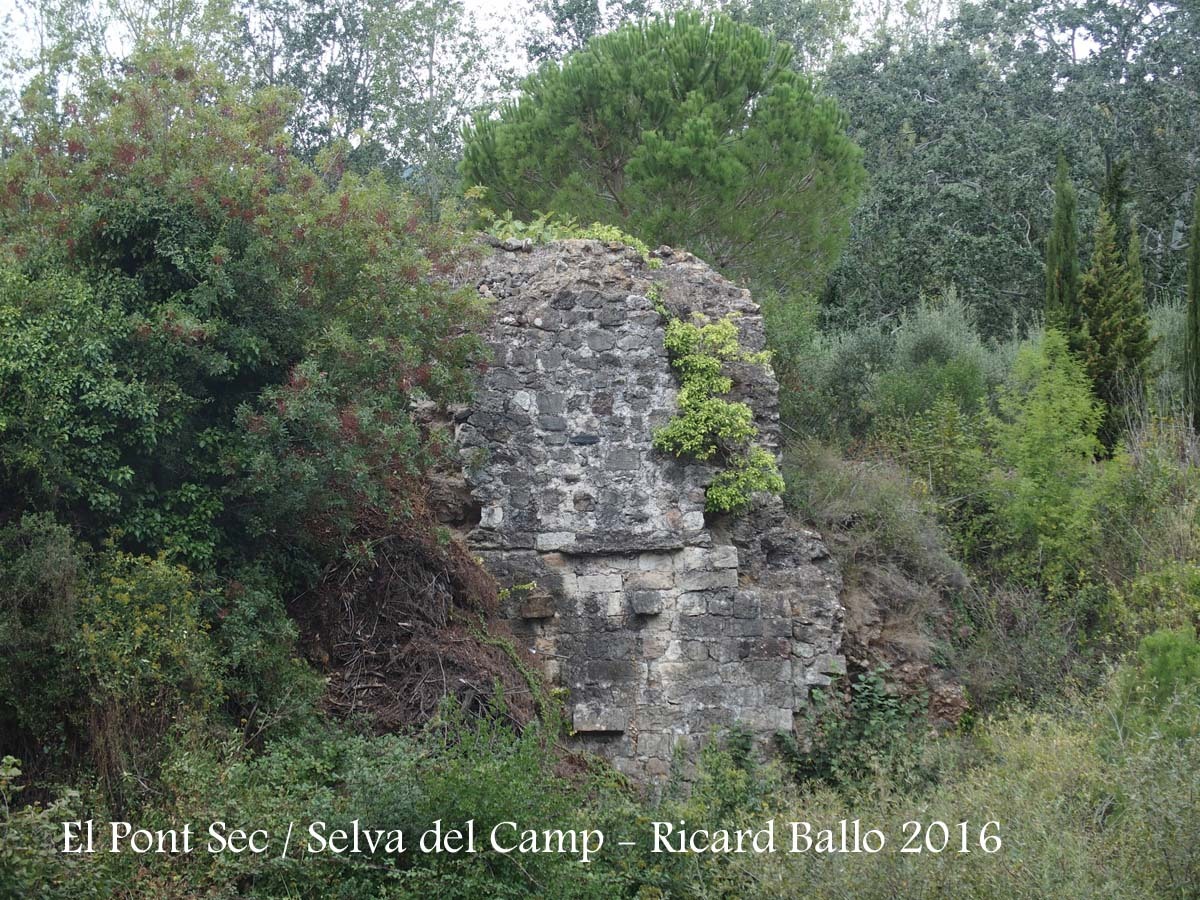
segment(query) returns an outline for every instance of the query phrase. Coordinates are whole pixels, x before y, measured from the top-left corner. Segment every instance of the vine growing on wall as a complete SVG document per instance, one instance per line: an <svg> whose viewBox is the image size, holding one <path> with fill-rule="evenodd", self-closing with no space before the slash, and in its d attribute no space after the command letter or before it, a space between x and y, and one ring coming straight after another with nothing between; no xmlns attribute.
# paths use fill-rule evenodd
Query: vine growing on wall
<svg viewBox="0 0 1200 900"><path fill-rule="evenodd" d="M697 312L690 321L672 316L660 305L668 320L664 342L672 364L680 379L677 416L653 434L653 444L657 449L702 461L716 460L722 467L706 491L706 511L736 513L746 510L756 492L782 493L785 485L773 455L756 441L759 433L748 404L727 399L734 383L723 371L724 363L734 361L764 364L770 359L769 351L749 352L740 345L734 313L714 322Z"/></svg>

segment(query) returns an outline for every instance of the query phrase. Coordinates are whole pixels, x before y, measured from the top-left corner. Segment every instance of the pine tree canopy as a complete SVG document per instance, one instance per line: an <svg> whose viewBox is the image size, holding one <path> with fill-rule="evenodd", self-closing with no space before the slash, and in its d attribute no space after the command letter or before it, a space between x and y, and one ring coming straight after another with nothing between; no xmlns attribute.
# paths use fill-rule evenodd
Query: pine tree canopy
<svg viewBox="0 0 1200 900"><path fill-rule="evenodd" d="M462 174L467 185L483 185L488 206L526 218L540 210L614 225L646 241L689 249L731 274L747 276L772 287L817 289L847 236L849 215L865 177L858 148L846 135L844 118L834 102L816 93L809 79L790 68L791 49L727 17L687 12L628 26L597 38L558 65L547 65L524 82L521 98L502 107L498 118L477 117L467 131Z"/></svg>

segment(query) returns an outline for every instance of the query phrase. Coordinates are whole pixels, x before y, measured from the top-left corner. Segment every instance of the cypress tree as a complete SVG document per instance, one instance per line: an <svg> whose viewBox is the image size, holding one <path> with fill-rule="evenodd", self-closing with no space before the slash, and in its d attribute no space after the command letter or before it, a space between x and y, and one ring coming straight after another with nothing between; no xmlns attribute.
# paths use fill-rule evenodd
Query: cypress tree
<svg viewBox="0 0 1200 900"><path fill-rule="evenodd" d="M1115 443L1117 431L1116 412L1126 399L1126 389L1139 383L1153 344L1145 303L1140 244L1134 223L1128 249L1122 254L1117 241L1117 226L1107 208L1102 206L1098 215L1092 259L1079 284L1079 304L1082 316L1078 347L1098 397L1106 404L1108 411L1102 430L1103 441L1110 447Z"/></svg>
<svg viewBox="0 0 1200 900"><path fill-rule="evenodd" d="M1106 166L1100 189L1100 201L1108 210L1115 226L1119 242L1126 242L1131 237L1133 225L1127 220L1125 209L1132 197L1132 191L1127 187L1128 158L1108 160Z"/></svg>
<svg viewBox="0 0 1200 900"><path fill-rule="evenodd" d="M1185 354L1185 399L1194 430L1200 431L1200 184L1196 189L1188 259L1188 296Z"/></svg>
<svg viewBox="0 0 1200 900"><path fill-rule="evenodd" d="M1046 324L1065 333L1074 347L1077 341L1076 336L1082 324L1082 317L1079 305L1079 266L1076 227L1077 195L1069 177L1065 156L1059 152L1055 185L1055 204L1046 247L1045 268L1046 295L1045 306Z"/></svg>

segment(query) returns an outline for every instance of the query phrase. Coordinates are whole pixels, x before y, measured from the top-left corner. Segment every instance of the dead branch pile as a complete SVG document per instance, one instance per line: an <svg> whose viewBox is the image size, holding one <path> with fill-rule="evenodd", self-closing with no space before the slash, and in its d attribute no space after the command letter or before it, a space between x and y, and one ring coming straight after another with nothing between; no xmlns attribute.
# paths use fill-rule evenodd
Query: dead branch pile
<svg viewBox="0 0 1200 900"><path fill-rule="evenodd" d="M327 672L330 678L325 701L330 712L342 717L366 715L380 732L416 727L432 718L445 697L453 697L468 715L495 715L498 691L503 697L502 713L520 728L537 716L533 690L509 650L488 638L484 622L496 608L496 583L459 542L423 516L396 530L369 541L370 558L330 569L316 588L294 603L293 614L300 625L302 642L311 660ZM492 619L486 627L495 637L503 637L503 625Z"/></svg>

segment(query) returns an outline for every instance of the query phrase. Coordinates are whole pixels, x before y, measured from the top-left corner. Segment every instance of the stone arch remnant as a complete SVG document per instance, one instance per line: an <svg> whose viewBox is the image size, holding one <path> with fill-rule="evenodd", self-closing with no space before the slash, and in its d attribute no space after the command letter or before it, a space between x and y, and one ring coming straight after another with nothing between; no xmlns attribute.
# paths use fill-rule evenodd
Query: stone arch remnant
<svg viewBox="0 0 1200 900"><path fill-rule="evenodd" d="M705 516L705 487L717 470L708 465L674 457L652 448L652 434L675 413L677 382L663 345L665 323L656 303L679 315L700 313L715 319L735 312L742 345L752 352L765 346L761 314L747 293L689 254L661 248L656 269L632 249L596 241L568 240L541 246L504 242L474 272L475 283L496 305L490 340L494 357L456 431L467 482L480 515L469 544L503 584L536 584L532 590L513 591L501 612L553 682L568 689L571 724L583 746L610 758L619 769L639 779L665 776L678 750L688 760L713 731L739 725L764 745L779 731L791 731L808 710L810 689L844 670L839 573L818 535L789 522L778 497L762 496L743 517ZM753 408L763 446L778 450L778 386L768 365L734 364L735 395Z"/></svg>

